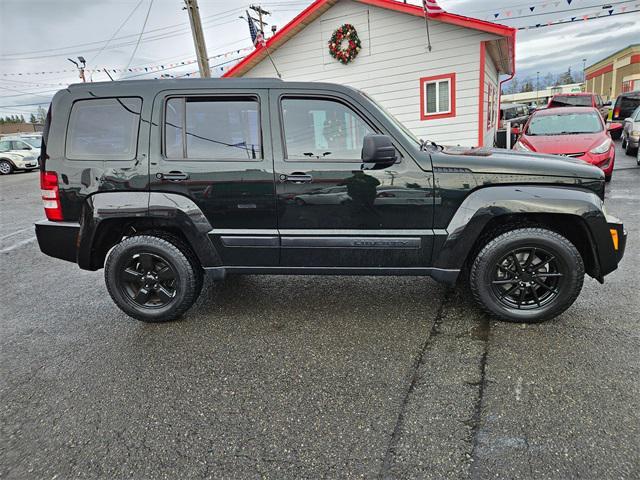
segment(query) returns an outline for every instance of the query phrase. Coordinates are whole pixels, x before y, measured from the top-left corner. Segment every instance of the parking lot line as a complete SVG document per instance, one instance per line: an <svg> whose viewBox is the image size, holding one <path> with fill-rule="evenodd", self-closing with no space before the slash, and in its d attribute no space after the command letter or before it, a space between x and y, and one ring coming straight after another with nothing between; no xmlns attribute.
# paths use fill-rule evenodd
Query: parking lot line
<svg viewBox="0 0 640 480"><path fill-rule="evenodd" d="M8 247L1 250L0 249L0 253L6 253L11 251L15 249L28 244L36 240L35 236L26 239L18 242Z"/></svg>

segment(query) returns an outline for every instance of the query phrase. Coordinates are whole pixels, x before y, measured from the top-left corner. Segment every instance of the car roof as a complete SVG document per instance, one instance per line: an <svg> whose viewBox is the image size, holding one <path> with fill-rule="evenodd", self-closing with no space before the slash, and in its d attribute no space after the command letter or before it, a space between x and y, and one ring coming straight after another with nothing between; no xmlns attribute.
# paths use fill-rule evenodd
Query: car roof
<svg viewBox="0 0 640 480"><path fill-rule="evenodd" d="M501 109L514 108L522 106L523 107L527 107L527 105L523 103L505 103L500 105Z"/></svg>
<svg viewBox="0 0 640 480"><path fill-rule="evenodd" d="M560 96L592 96L596 95L595 93L585 92L574 92L572 93L558 93L553 95L553 97Z"/></svg>
<svg viewBox="0 0 640 480"><path fill-rule="evenodd" d="M577 113L581 114L588 113L599 113L597 109L593 107L577 107L572 106L568 107L557 107L549 109L542 109L535 112L534 113L535 116L542 116L557 115Z"/></svg>
<svg viewBox="0 0 640 480"><path fill-rule="evenodd" d="M640 91L635 91L631 92L621 93L617 98L625 97L634 98L640 98Z"/></svg>
<svg viewBox="0 0 640 480"><path fill-rule="evenodd" d="M151 92L178 88L182 89L189 88L257 88L292 89L296 88L307 89L327 89L355 92L359 91L352 87L335 83L323 82L285 81L275 78L198 78L188 79L175 79L129 80L80 83L72 84L61 91L104 90L126 88L147 89Z"/></svg>

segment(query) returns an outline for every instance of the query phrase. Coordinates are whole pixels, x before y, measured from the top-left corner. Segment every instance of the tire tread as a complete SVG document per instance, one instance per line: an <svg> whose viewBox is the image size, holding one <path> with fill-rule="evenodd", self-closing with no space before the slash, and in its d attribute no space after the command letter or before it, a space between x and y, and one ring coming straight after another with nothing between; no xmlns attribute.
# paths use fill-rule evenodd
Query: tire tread
<svg viewBox="0 0 640 480"><path fill-rule="evenodd" d="M559 315L572 305L579 295L583 285L585 270L582 258L578 250L568 239L556 232L543 227L529 227L525 228L516 228L502 233L498 233L481 248L473 261L470 269L469 284L473 298L483 311L503 321L521 323L539 323L555 317ZM531 237L548 236L565 245L572 257L577 270L578 280L574 285L566 300L549 310L539 317L529 320L515 319L502 312L492 310L482 299L478 286L481 274L480 264L484 256L504 242L519 235L527 235Z"/></svg>

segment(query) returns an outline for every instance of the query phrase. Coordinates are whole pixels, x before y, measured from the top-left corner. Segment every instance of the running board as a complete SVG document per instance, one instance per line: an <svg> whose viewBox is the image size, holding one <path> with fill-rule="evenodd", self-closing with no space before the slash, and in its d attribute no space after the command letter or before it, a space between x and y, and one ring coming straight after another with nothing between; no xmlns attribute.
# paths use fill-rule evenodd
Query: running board
<svg viewBox="0 0 640 480"><path fill-rule="evenodd" d="M450 284L455 284L460 272L460 269L447 269L427 267L314 267L286 267L273 266L259 267L255 266L251 267L245 266L226 266L222 267L206 267L205 270L210 277L214 280L222 280L229 274L251 274L294 275L357 275L380 276L429 276L439 282Z"/></svg>

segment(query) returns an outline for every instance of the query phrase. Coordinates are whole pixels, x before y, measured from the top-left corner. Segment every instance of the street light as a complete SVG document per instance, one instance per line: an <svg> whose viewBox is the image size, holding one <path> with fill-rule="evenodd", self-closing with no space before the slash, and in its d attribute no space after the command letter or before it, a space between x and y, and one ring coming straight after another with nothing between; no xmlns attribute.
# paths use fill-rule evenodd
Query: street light
<svg viewBox="0 0 640 480"><path fill-rule="evenodd" d="M86 82L85 73L86 61L84 57L82 56L77 56L78 62L70 58L67 59L72 63L78 68L79 72L79 78L84 82L82 83Z"/></svg>

